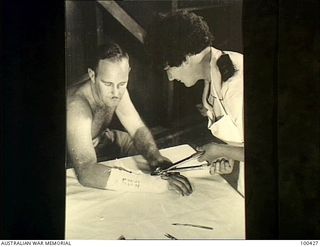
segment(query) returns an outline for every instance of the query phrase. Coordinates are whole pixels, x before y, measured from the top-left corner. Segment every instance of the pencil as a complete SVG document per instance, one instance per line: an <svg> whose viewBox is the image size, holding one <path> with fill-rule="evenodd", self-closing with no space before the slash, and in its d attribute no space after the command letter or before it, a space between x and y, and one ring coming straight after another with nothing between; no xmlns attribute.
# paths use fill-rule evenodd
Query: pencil
<svg viewBox="0 0 320 247"><path fill-rule="evenodd" d="M195 227L204 229L213 230L213 228L211 227L198 225L192 224L186 224L178 223L174 223L171 225L175 225L186 226Z"/></svg>
<svg viewBox="0 0 320 247"><path fill-rule="evenodd" d="M178 240L178 239L171 235L167 233L163 235L172 240Z"/></svg>

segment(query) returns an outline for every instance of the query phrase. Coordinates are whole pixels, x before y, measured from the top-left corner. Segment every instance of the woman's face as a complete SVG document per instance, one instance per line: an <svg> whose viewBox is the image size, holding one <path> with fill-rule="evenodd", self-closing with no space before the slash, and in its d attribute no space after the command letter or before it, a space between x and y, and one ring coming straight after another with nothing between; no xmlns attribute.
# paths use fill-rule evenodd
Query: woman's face
<svg viewBox="0 0 320 247"><path fill-rule="evenodd" d="M169 82L170 81L176 80L182 83L187 87L190 87L196 84L197 81L201 79L199 76L192 61L190 58L185 61L178 67L171 67L169 66L164 69L166 71Z"/></svg>

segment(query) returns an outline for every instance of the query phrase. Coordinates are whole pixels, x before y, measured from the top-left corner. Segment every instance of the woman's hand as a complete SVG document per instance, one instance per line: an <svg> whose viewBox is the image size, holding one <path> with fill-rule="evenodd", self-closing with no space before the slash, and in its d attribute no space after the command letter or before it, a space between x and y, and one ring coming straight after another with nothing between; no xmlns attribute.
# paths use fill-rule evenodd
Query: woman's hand
<svg viewBox="0 0 320 247"><path fill-rule="evenodd" d="M220 144L214 143L210 143L198 148L197 146L196 150L200 152L204 152L198 159L199 162L206 161L210 164L215 161L219 158L224 157L224 154Z"/></svg>
<svg viewBox="0 0 320 247"><path fill-rule="evenodd" d="M214 175L215 174L229 174L232 172L234 164L234 160L229 159L229 160L226 158L219 158L212 162L210 168L210 174Z"/></svg>
<svg viewBox="0 0 320 247"><path fill-rule="evenodd" d="M211 163L214 161L219 158L226 157L229 159L240 161L244 161L244 148L241 146L234 146L226 144L220 144L216 143L212 142L214 143L210 143L198 148L196 148L197 151L204 152L198 159L198 161L202 162L203 161L208 161L206 162Z"/></svg>
<svg viewBox="0 0 320 247"><path fill-rule="evenodd" d="M211 165L210 169L210 173L213 174L229 174L233 171L234 160L233 160L229 158L225 157L226 152L225 152L228 147L227 145L214 143L210 143L198 148L197 147L197 151L204 152L198 159L198 161L203 162L201 161L206 161Z"/></svg>

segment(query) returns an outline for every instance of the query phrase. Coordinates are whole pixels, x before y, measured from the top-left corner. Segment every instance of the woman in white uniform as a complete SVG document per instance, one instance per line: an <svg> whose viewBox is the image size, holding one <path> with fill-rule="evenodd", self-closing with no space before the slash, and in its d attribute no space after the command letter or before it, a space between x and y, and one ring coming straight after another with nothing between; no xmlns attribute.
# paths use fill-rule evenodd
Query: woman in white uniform
<svg viewBox="0 0 320 247"><path fill-rule="evenodd" d="M224 174L228 174L232 172L234 161L240 161L239 177L237 187L238 191L244 195L244 169L243 165L244 157L243 123L243 55L236 52L226 51L222 51L212 46L213 37L206 22L199 16L193 13L185 12L179 12L162 16L153 23L150 27L145 42L147 48L153 59L155 64L160 65L165 70L170 81L174 80L179 81L187 87L193 86L200 80L204 80L204 89L202 97L202 102L208 118L208 127L213 135L227 144L209 143L197 149L205 152L199 159L201 161L205 160L212 164L211 173Z"/></svg>

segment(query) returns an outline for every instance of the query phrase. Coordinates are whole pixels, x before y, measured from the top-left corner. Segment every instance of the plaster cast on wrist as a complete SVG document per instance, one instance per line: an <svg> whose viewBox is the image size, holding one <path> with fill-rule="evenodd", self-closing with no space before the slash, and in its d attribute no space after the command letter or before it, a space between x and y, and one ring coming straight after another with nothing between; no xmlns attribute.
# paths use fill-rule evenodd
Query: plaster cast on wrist
<svg viewBox="0 0 320 247"><path fill-rule="evenodd" d="M112 168L105 189L126 192L145 192L160 193L165 192L168 188L168 182L164 180L159 177L151 176L147 174L136 174L114 168Z"/></svg>

